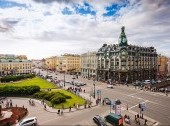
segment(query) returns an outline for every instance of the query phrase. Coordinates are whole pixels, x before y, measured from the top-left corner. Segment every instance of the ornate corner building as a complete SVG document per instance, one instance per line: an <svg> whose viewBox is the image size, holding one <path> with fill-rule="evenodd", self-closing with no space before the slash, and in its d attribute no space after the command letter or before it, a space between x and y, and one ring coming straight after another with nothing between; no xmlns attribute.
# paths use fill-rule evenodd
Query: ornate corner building
<svg viewBox="0 0 170 126"><path fill-rule="evenodd" d="M128 45L128 41L125 33L125 29L124 25L121 29L121 33L118 40L118 44L113 44L109 45L105 44L99 49L96 55L97 55L97 80L102 81L107 81L111 79L111 81L128 82L133 82L137 80L141 81L144 80L152 80L152 79L156 80L157 76L157 53L155 48L153 47L143 47L132 45Z"/></svg>

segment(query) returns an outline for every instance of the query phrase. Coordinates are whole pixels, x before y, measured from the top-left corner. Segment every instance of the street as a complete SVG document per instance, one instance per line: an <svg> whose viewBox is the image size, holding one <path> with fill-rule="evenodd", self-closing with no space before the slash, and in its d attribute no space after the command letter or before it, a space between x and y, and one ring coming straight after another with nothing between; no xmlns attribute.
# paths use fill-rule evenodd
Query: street
<svg viewBox="0 0 170 126"><path fill-rule="evenodd" d="M118 99L122 102L122 111L126 110L128 105L128 109L137 113L139 113L139 103L144 102L146 103L146 109L143 113L145 117L146 116L154 120L156 120L157 124L165 125L170 124L170 118L169 114L170 112L170 108L169 104L170 102L170 98L169 96L165 96L165 94L155 92L145 91L138 89L133 88L135 87L129 86L129 87L120 85L122 86L117 85L112 89L107 88L106 83L96 82L95 81L96 90L101 89L102 94L102 98L108 97L109 98L113 100ZM101 105L94 108L79 111L75 113L70 114L70 113L64 115L64 118L60 117L56 119L55 117L51 118L47 120L43 120L40 124L45 125L56 125L54 124L63 125L76 125L80 124L89 125L95 125L92 121L92 119L96 114L101 115L105 115L109 113L110 111L110 107L106 105L104 106ZM93 88L93 80L90 80L79 77L79 78L74 80L74 82L83 82L87 84L87 85L82 87L82 89L84 89L88 92L90 93L92 88ZM54 73L50 73L53 77L56 76L58 80L63 80L64 75L62 74L55 75ZM68 81L72 81L72 76L74 75L69 75L65 74L65 80ZM42 71L40 70L40 73L44 75L44 77L47 73L46 71ZM35 71L39 72L37 68ZM65 85L69 87L69 84Z"/></svg>

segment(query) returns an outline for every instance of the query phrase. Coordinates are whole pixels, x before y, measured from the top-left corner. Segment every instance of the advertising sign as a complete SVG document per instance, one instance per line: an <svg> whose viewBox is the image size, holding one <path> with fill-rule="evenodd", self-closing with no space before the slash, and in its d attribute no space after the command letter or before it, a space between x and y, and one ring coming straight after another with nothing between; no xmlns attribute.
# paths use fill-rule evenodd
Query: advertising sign
<svg viewBox="0 0 170 126"><path fill-rule="evenodd" d="M121 105L115 105L115 114L117 115L121 115Z"/></svg>
<svg viewBox="0 0 170 126"><path fill-rule="evenodd" d="M142 103L140 103L141 108L140 108L143 112L146 108L146 103L144 102Z"/></svg>

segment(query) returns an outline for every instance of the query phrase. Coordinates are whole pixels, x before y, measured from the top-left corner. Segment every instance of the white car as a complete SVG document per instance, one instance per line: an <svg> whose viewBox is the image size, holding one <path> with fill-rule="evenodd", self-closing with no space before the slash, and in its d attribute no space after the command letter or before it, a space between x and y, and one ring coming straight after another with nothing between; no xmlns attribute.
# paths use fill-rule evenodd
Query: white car
<svg viewBox="0 0 170 126"><path fill-rule="evenodd" d="M113 85L107 84L107 88L113 88Z"/></svg>
<svg viewBox="0 0 170 126"><path fill-rule="evenodd" d="M35 117L28 117L30 118L26 118L21 121L20 122L15 125L17 126L36 126L37 124L37 118Z"/></svg>

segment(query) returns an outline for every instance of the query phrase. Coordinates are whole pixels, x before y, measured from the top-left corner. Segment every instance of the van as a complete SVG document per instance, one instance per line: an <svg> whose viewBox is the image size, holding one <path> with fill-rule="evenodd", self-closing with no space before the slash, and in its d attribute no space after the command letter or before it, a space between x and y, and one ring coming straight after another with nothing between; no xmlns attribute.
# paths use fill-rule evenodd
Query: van
<svg viewBox="0 0 170 126"><path fill-rule="evenodd" d="M115 114L113 113L108 114L110 115L105 116L105 120L109 123L115 126L123 126L123 117Z"/></svg>

